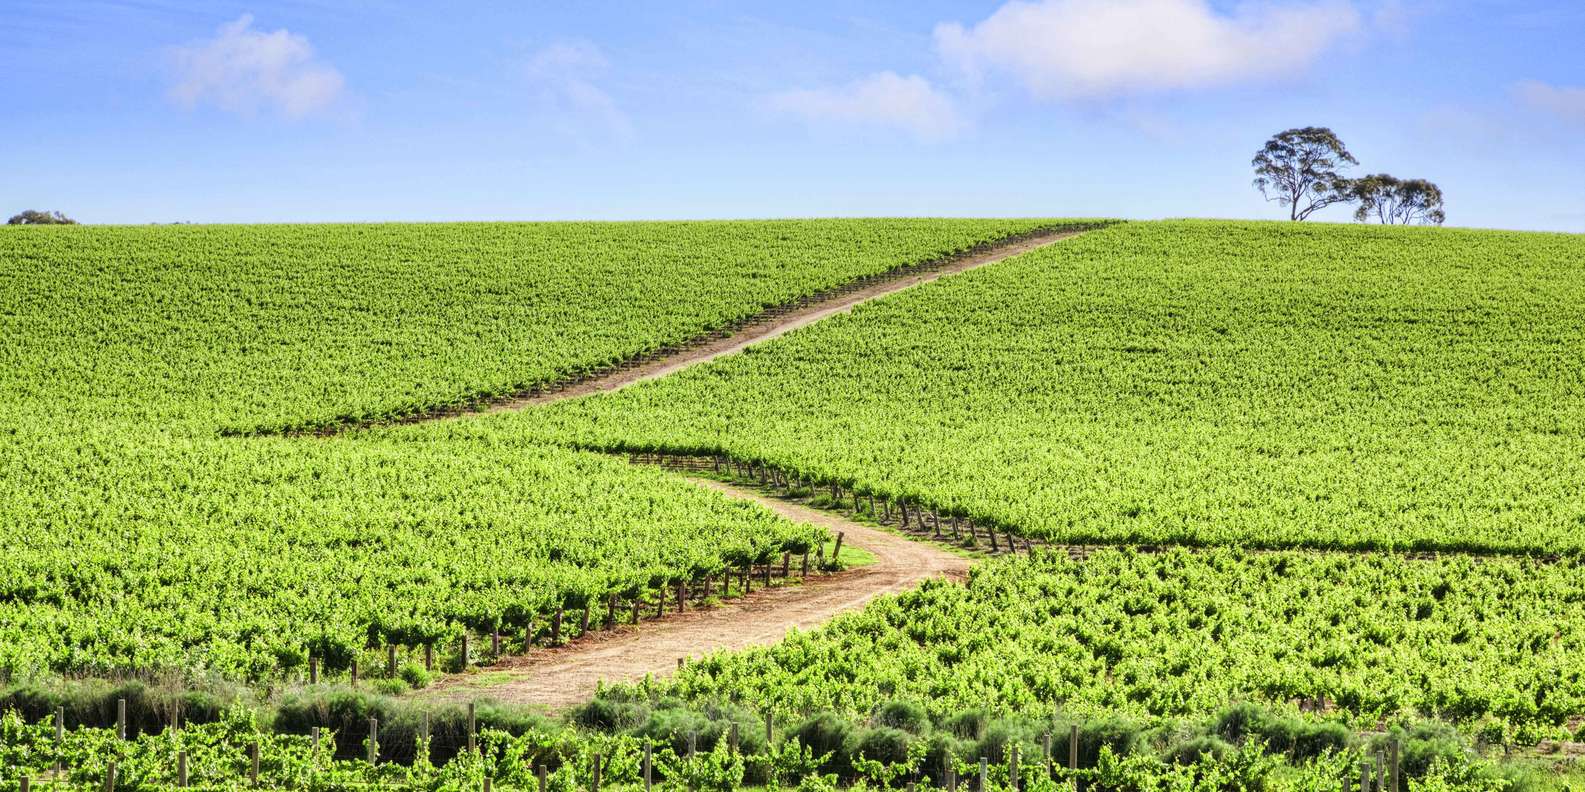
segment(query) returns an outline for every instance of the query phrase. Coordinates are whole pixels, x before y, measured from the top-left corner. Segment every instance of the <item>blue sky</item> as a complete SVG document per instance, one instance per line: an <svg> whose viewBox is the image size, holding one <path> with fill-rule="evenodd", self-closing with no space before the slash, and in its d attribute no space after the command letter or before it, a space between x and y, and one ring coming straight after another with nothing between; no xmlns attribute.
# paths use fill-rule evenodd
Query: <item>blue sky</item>
<svg viewBox="0 0 1585 792"><path fill-rule="evenodd" d="M1326 125L1338 131L1367 171L1428 178L1444 187L1450 224L1585 232L1585 3L1488 0L1045 0L1041 2L838 2L318 3L10 2L0 20L0 211L58 208L86 222L688 218L868 215L1286 216L1251 189L1249 159L1267 136L1289 126ZM1336 207L1320 218L1347 220Z"/></svg>

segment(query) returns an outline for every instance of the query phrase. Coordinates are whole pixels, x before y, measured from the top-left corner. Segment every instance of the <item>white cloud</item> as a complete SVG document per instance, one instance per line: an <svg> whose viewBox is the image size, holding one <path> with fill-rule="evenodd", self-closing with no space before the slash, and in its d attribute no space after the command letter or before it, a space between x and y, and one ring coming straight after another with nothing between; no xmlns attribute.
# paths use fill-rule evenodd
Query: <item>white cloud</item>
<svg viewBox="0 0 1585 792"><path fill-rule="evenodd" d="M1553 114L1567 121L1585 124L1585 87L1561 87L1533 80L1519 83L1514 88L1514 92L1521 102L1533 108Z"/></svg>
<svg viewBox="0 0 1585 792"><path fill-rule="evenodd" d="M901 129L924 141L937 141L953 137L964 125L951 99L936 89L928 80L916 75L902 76L890 71L883 71L841 86L784 91L771 97L768 104L773 110L801 117L807 122L817 125L833 124L870 126Z"/></svg>
<svg viewBox="0 0 1585 792"><path fill-rule="evenodd" d="M633 136L632 123L610 95L595 83L610 65L598 47L586 41L565 41L552 44L532 54L526 63L525 70L529 83L538 89L542 114L557 127L570 136L582 138L591 125L612 136L625 140Z"/></svg>
<svg viewBox="0 0 1585 792"><path fill-rule="evenodd" d="M253 17L246 13L234 21L221 26L214 37L172 50L177 79L171 90L171 97L188 108L207 102L229 112L251 115L267 107L289 118L299 118L331 107L343 95L344 77L333 67L317 59L306 37L283 29L268 32L252 29Z"/></svg>
<svg viewBox="0 0 1585 792"><path fill-rule="evenodd" d="M1033 95L1042 98L1084 98L1203 87L1259 80L1296 73L1314 62L1338 41L1361 26L1360 14L1345 0L1281 3L1245 3L1229 14L1219 13L1205 0L1011 0L971 29L955 23L938 24L934 34L940 55L972 76L1004 71L1019 79Z"/></svg>

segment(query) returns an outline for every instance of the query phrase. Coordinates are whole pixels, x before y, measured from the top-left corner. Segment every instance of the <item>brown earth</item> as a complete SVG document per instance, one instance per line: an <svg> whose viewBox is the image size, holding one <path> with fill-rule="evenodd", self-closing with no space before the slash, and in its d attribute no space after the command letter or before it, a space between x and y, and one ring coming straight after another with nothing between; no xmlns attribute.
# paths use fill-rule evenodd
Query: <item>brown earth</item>
<svg viewBox="0 0 1585 792"><path fill-rule="evenodd" d="M809 630L841 613L858 609L877 596L908 591L927 578L942 577L961 579L967 575L970 560L925 542L919 542L824 511L713 480L690 479L733 498L757 501L791 520L816 524L844 534L844 547L861 548L877 557L877 563L837 573L810 575L803 583L758 590L714 607L672 614L634 626L598 631L560 647L539 649L522 656L505 658L481 674L447 676L420 695L460 701L486 698L508 703L540 705L556 711L591 699L599 682L632 682L651 674L659 676L676 670L678 658L698 657L709 653L777 643L792 629Z"/></svg>

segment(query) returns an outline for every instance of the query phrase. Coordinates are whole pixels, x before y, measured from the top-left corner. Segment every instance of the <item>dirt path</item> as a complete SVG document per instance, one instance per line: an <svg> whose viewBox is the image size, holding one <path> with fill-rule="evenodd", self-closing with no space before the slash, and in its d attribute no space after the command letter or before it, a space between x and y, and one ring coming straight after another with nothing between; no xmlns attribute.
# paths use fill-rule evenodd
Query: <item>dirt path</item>
<svg viewBox="0 0 1585 792"><path fill-rule="evenodd" d="M750 345L772 339L868 301L946 276L1000 261L1077 235L1084 232L1063 230L1042 233L990 246L983 250L897 277L884 277L861 287L841 290L831 296L779 309L772 309L732 331L704 341L687 345L680 350L635 363L546 392L505 399L487 407L486 412L520 409L601 392L613 391L632 384L665 376L685 368L740 351Z"/></svg>
<svg viewBox="0 0 1585 792"><path fill-rule="evenodd" d="M526 655L504 659L484 673L446 677L423 694L444 699L461 700L489 698L508 703L542 705L554 710L587 701L595 693L597 682L639 681L647 674L663 675L675 670L678 658L776 643L792 628L811 629L844 612L858 609L877 596L909 590L928 577L965 577L971 561L925 542L919 542L802 505L713 480L690 479L734 498L757 501L791 520L816 524L845 534L844 545L863 549L878 557L875 564L830 575L812 575L802 584L760 590L710 609L697 609L609 632L597 632L562 647L541 649Z"/></svg>

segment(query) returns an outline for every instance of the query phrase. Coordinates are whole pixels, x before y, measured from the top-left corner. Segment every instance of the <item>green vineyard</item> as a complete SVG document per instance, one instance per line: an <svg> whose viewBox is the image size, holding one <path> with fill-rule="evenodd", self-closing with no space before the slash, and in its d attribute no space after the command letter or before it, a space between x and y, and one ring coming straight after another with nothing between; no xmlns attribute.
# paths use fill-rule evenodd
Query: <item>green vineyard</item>
<svg viewBox="0 0 1585 792"><path fill-rule="evenodd" d="M738 356L605 397L457 423L453 436L534 438L591 448L726 454L1059 542L1166 544L1574 554L1585 548L1585 513L1576 491L1585 474L1585 240L1579 236L1263 224L1177 222L1125 224L885 299Z"/></svg>
<svg viewBox="0 0 1585 792"><path fill-rule="evenodd" d="M1585 717L1585 237L1551 234L1206 221L1127 222L1028 219L0 228L0 399L0 705L0 792L30 789L652 789L1286 790L1523 792L1577 788ZM757 322L786 334L686 360ZM758 636L722 651L669 642L748 630ZM617 375L674 358L691 366L635 383ZM880 536L919 553L890 559ZM564 694L540 702L528 681Z"/></svg>

